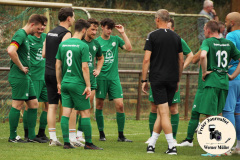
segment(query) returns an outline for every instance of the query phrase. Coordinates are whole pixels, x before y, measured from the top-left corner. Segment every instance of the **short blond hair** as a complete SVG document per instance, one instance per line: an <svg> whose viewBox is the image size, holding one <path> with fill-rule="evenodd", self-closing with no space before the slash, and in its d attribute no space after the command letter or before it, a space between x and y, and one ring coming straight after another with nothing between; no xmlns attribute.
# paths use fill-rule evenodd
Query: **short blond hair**
<svg viewBox="0 0 240 160"><path fill-rule="evenodd" d="M209 0L205 0L203 4L203 8L209 7L209 6L213 5L213 1Z"/></svg>

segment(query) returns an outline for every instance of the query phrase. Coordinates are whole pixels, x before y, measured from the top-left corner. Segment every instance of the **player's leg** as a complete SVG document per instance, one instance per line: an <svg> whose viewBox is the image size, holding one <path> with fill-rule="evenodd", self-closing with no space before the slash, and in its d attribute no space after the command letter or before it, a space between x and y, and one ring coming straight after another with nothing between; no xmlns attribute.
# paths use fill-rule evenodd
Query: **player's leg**
<svg viewBox="0 0 240 160"><path fill-rule="evenodd" d="M23 115L23 120L24 134L24 139L27 140L28 138L28 127L27 114L28 108L27 104L26 104Z"/></svg>
<svg viewBox="0 0 240 160"><path fill-rule="evenodd" d="M187 132L187 136L181 143L176 145L177 146L188 146L192 147L193 145L193 138L195 131L198 126L199 122L200 114L198 111L199 111L200 108L201 110L201 102L203 94L203 91L199 89L198 89L196 93L192 109L191 116L188 126Z"/></svg>
<svg viewBox="0 0 240 160"><path fill-rule="evenodd" d="M106 141L104 130L104 125L103 108L104 100L106 97L106 96L108 89L108 81L106 80L97 80L97 87L98 85L96 92L96 108L95 115L100 136L100 141Z"/></svg>
<svg viewBox="0 0 240 160"><path fill-rule="evenodd" d="M149 100L151 103L151 111L149 115L149 124L150 134L150 138L152 135L153 127L157 117L157 106L153 103L154 101L153 99L151 87L150 86L149 96ZM147 143L146 141L145 143Z"/></svg>
<svg viewBox="0 0 240 160"><path fill-rule="evenodd" d="M84 144L80 143L82 142L77 141L76 128L76 121L77 117L76 119L77 111L74 109L72 109L72 110L69 121L69 138L72 145L78 147L84 147Z"/></svg>
<svg viewBox="0 0 240 160"><path fill-rule="evenodd" d="M50 139L50 141L49 145L51 146L62 145L58 140L56 134L56 117L57 111L60 95L57 94L57 87L56 76L45 75L45 81L47 89L47 93L49 105L47 116L48 127Z"/></svg>
<svg viewBox="0 0 240 160"><path fill-rule="evenodd" d="M121 84L119 79L117 80L113 80L109 81L109 93L108 91L109 100L113 100L115 105L116 111L116 116L118 128L118 141L121 142L133 142L125 137L123 131L124 133L125 119L124 107L123 100L123 93Z"/></svg>
<svg viewBox="0 0 240 160"><path fill-rule="evenodd" d="M178 131L179 119L178 104L179 102L180 104L180 86L178 89L178 92L176 92L173 99L172 104L170 107L171 116L171 120L173 135L174 138L176 143L177 143L176 139L177 129Z"/></svg>
<svg viewBox="0 0 240 160"><path fill-rule="evenodd" d="M11 142L18 143L16 142L25 143L27 142L23 140L17 136L17 129L20 115L20 111L23 106L24 102L25 101L19 100L12 100L12 105L11 109L9 113L9 120L10 132L10 136L8 142Z"/></svg>
<svg viewBox="0 0 240 160"><path fill-rule="evenodd" d="M47 90L46 85L44 80L40 81L36 81L39 83L39 87L38 88L35 84L37 83L34 81L33 80L35 90L36 92L37 98L39 102L43 102L44 103L44 107L40 116L39 127L39 131L37 137L41 138L41 139L49 141L48 137L46 136L45 131L47 124L47 114L49 106L47 94Z"/></svg>

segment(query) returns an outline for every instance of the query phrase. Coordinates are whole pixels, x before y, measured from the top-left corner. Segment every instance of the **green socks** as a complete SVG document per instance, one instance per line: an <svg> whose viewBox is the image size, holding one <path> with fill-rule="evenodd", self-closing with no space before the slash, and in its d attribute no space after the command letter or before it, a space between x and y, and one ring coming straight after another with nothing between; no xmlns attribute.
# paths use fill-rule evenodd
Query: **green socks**
<svg viewBox="0 0 240 160"><path fill-rule="evenodd" d="M9 117L10 133L10 139L12 139L12 140L16 138L17 134L17 130L20 114L20 110L18 110L12 107L9 113Z"/></svg>
<svg viewBox="0 0 240 160"><path fill-rule="evenodd" d="M150 132L150 136L152 136L153 129L155 122L157 118L157 113L154 113L150 112L149 117L149 126Z"/></svg>
<svg viewBox="0 0 240 160"><path fill-rule="evenodd" d="M45 129L47 125L47 112L46 111L42 111L42 113L40 117L40 124L39 128L41 129Z"/></svg>
<svg viewBox="0 0 240 160"><path fill-rule="evenodd" d="M82 128L84 133L86 142L88 143L92 143L92 128L90 120L90 118L82 118L81 123Z"/></svg>
<svg viewBox="0 0 240 160"><path fill-rule="evenodd" d="M103 112L102 110L96 109L96 110L95 114L98 127L99 132L100 131L103 131L104 127L104 123Z"/></svg>
<svg viewBox="0 0 240 160"><path fill-rule="evenodd" d="M23 117L23 125L24 129L28 129L28 124L27 115L28 111L26 110L24 110Z"/></svg>
<svg viewBox="0 0 240 160"><path fill-rule="evenodd" d="M199 121L200 114L194 111L192 111L191 118L188 125L187 138L188 140L192 140L196 129L198 125Z"/></svg>
<svg viewBox="0 0 240 160"><path fill-rule="evenodd" d="M79 115L78 126L78 131L83 131L81 124L81 118L82 120L81 115Z"/></svg>
<svg viewBox="0 0 240 160"><path fill-rule="evenodd" d="M123 132L125 123L125 113L121 113L117 112L116 117L117 121L118 129L119 132Z"/></svg>
<svg viewBox="0 0 240 160"><path fill-rule="evenodd" d="M28 124L28 138L30 139L34 139L36 137L35 132L36 123L37 119L37 108L34 109L28 108L27 116Z"/></svg>
<svg viewBox="0 0 240 160"><path fill-rule="evenodd" d="M172 115L171 113L171 124L172 126L173 138L176 139L177 129L178 131L179 119L179 112L178 114L177 114Z"/></svg>
<svg viewBox="0 0 240 160"><path fill-rule="evenodd" d="M63 138L64 142L69 143L70 143L69 138L69 117L62 116L61 121L61 126Z"/></svg>

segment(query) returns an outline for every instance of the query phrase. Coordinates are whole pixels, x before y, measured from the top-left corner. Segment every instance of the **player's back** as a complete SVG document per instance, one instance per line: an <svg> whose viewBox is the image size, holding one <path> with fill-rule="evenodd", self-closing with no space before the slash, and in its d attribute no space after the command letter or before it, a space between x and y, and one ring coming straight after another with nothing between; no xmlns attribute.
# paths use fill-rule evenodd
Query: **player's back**
<svg viewBox="0 0 240 160"><path fill-rule="evenodd" d="M207 70L209 71L213 71L212 73L208 75L205 79L204 86L214 87L228 90L228 78L227 73L228 69L228 65L231 59L231 58L236 59L239 57L238 52L236 52L236 48L232 42L226 39L222 38L217 38L213 37L211 38L205 39L202 44L201 49L207 51Z"/></svg>
<svg viewBox="0 0 240 160"><path fill-rule="evenodd" d="M62 62L62 72L63 78L62 82L68 82L72 83L83 84L85 85L85 83L82 70L82 63L84 62L88 62L89 60L89 51L88 46L79 39L75 38L71 38L67 40L62 42L59 46L59 50L57 55L57 59L60 59Z"/></svg>

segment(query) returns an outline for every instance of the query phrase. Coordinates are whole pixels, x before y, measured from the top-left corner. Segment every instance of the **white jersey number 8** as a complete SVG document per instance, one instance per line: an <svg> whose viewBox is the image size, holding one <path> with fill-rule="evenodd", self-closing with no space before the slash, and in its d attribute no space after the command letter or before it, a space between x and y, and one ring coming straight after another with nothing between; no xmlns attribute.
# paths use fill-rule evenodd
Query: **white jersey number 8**
<svg viewBox="0 0 240 160"><path fill-rule="evenodd" d="M67 58L67 59L66 62L67 60L67 65L70 67L72 64L72 51L70 50L68 50L66 54Z"/></svg>

